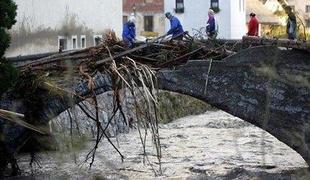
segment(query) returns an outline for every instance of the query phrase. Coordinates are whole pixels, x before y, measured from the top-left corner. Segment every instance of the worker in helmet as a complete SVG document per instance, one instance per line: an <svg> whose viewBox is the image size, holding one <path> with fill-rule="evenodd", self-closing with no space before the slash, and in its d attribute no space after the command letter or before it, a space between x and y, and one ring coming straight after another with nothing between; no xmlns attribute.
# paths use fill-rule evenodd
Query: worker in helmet
<svg viewBox="0 0 310 180"><path fill-rule="evenodd" d="M133 48L134 46L136 35L135 21L135 17L134 16L130 16L129 20L124 24L122 36L123 40L125 44L128 48Z"/></svg>
<svg viewBox="0 0 310 180"><path fill-rule="evenodd" d="M168 13L165 13L166 18L170 21L170 29L167 33L166 35L168 35L172 34L172 39L178 40L182 40L183 38L183 32L184 34L183 28L180 22L177 17L173 16L170 12L166 12Z"/></svg>

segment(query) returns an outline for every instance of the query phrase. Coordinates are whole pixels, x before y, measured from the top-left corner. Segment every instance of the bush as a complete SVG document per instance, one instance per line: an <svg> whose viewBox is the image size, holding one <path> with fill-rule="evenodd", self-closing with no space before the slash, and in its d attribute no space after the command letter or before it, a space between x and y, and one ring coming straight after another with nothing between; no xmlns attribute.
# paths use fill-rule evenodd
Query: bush
<svg viewBox="0 0 310 180"><path fill-rule="evenodd" d="M268 35L269 37L282 38L287 38L288 36L286 32L286 26L272 25L270 29L270 33ZM310 33L308 33L304 34L303 28L299 26L297 34L297 39L300 40L304 40L306 34L306 39L309 40L310 38Z"/></svg>
<svg viewBox="0 0 310 180"><path fill-rule="evenodd" d="M17 71L9 62L5 60L4 56L5 50L9 47L10 41L10 36L7 32L7 30L11 29L12 27L16 22L15 18L16 16L17 5L11 0L1 0L0 3L0 96L10 87L14 84L14 82L16 79L17 75Z"/></svg>
<svg viewBox="0 0 310 180"><path fill-rule="evenodd" d="M10 37L8 33L6 31L12 28L12 27L16 22L15 18L16 16L17 5L11 0L1 0L0 3L0 57L3 57L5 51L8 47L10 42Z"/></svg>
<svg viewBox="0 0 310 180"><path fill-rule="evenodd" d="M10 87L14 86L15 83L17 79L18 75L16 68L12 66L13 65L4 59L1 59L0 62L0 98L2 94L7 91Z"/></svg>

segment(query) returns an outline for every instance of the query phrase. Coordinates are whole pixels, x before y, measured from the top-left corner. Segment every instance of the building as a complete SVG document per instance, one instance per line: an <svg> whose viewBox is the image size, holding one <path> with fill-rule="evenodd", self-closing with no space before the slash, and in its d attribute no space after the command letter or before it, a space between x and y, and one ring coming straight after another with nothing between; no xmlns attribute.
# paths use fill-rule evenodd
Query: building
<svg viewBox="0 0 310 180"><path fill-rule="evenodd" d="M245 0L165 0L165 12L172 12L175 16L179 18L183 26L185 31L187 31L192 35L196 34L197 30L200 31L206 31L202 29L206 26L208 18L208 9L212 8L217 11L216 18L218 22L219 30L218 37L228 39L241 39L243 35L245 35L247 30L246 25L246 4ZM170 26L168 21L166 21L166 30L168 30Z"/></svg>
<svg viewBox="0 0 310 180"><path fill-rule="evenodd" d="M135 15L136 19L136 33L138 37L141 36L156 36L164 34L165 27L164 4L164 0L123 0L123 22L127 21L129 16L133 14Z"/></svg>
<svg viewBox="0 0 310 180"><path fill-rule="evenodd" d="M277 25L281 25L281 19L274 14L272 10L268 9L263 3L262 1L258 0L246 0L246 5L247 3L246 10L246 17L247 25L250 20L250 18L249 14L252 12L256 14L256 18L258 19L259 23L259 36L268 36L271 30L271 26Z"/></svg>
<svg viewBox="0 0 310 180"><path fill-rule="evenodd" d="M7 51L6 55L7 57L58 51L61 48L65 50L84 48L98 44L100 39L107 30L114 30L117 36L121 37L122 25L122 0L49 0L14 0L18 6L17 15L17 23L15 24L10 32L12 37L12 41L10 47Z"/></svg>

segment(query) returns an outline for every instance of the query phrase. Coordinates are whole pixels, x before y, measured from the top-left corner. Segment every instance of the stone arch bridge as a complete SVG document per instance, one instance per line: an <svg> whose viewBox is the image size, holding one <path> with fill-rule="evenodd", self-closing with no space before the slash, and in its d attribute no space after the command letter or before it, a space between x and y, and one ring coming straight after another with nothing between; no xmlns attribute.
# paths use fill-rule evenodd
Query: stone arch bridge
<svg viewBox="0 0 310 180"><path fill-rule="evenodd" d="M274 46L260 46L243 50L221 61L203 60L188 61L186 64L175 70L167 69L159 70L156 75L158 79L159 88L165 90L172 91L188 95L197 98L259 127L265 130L300 154L309 165L310 161L310 53L302 50L294 50L280 49ZM39 119L43 122L47 122L79 101L73 102L67 98L53 97L47 95L48 91L44 91L37 97L43 99L43 105L35 112L35 117ZM14 150L18 149L27 136L27 129L16 124L4 125L6 121L0 118L0 123L6 136L5 141L9 149ZM105 74L98 73L94 76L95 88L95 93L100 94L112 90L112 84L111 77ZM0 109L5 109L23 113L25 108L21 99L11 99L8 97L0 99ZM90 93L87 82L83 82L74 86L76 93L85 96Z"/></svg>

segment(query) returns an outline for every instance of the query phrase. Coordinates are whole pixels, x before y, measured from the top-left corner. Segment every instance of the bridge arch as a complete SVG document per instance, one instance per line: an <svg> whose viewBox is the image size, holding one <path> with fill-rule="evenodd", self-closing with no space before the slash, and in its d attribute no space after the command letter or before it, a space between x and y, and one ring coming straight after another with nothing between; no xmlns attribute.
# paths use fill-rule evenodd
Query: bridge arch
<svg viewBox="0 0 310 180"><path fill-rule="evenodd" d="M270 47L257 47L244 50L219 62L215 62L204 60L190 61L185 65L176 70L162 70L156 73L158 80L159 88L165 90L176 92L194 97L225 111L265 130L300 154L309 165L310 163L310 111L309 102L310 92L309 79L310 66L309 64L310 54L305 52L297 52L294 50L281 50L276 47ZM81 100L76 98L74 103L69 97L48 97L44 102L42 109L36 116L43 120L48 121ZM97 73L94 78L95 86L95 93L100 94L112 90L112 80L108 75ZM76 93L85 96L90 93L86 81L75 86ZM41 96L46 98L46 94L41 94Z"/></svg>

